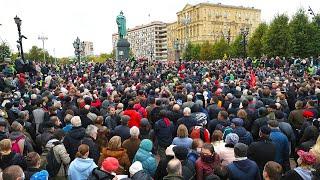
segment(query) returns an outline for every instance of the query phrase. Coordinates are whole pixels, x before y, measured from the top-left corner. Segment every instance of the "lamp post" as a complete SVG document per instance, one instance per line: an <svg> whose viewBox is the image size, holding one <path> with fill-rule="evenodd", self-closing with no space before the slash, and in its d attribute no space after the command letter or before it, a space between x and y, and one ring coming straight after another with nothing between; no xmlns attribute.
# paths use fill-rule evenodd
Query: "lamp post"
<svg viewBox="0 0 320 180"><path fill-rule="evenodd" d="M44 63L45 61L45 53L44 44L45 40L48 40L48 37L44 36L38 36L38 40L41 40L42 41L42 45L43 49L42 47L43 53Z"/></svg>
<svg viewBox="0 0 320 180"><path fill-rule="evenodd" d="M178 61L180 59L179 48L179 39L177 38L174 42L175 56L175 61Z"/></svg>
<svg viewBox="0 0 320 180"><path fill-rule="evenodd" d="M247 37L249 34L249 28L248 27L246 28L242 28L240 29L242 37L243 37L243 39L240 43L243 45L243 49L244 53L243 51L244 55L243 58L246 58L246 49L247 41Z"/></svg>
<svg viewBox="0 0 320 180"><path fill-rule="evenodd" d="M26 39L28 39L23 35L21 33L21 21L22 21L17 15L15 18L14 16L14 20L17 26L18 32L18 38L19 38L17 42L19 45L19 49L18 47L20 54L20 55L23 61L24 61L24 56L22 42L23 38Z"/></svg>

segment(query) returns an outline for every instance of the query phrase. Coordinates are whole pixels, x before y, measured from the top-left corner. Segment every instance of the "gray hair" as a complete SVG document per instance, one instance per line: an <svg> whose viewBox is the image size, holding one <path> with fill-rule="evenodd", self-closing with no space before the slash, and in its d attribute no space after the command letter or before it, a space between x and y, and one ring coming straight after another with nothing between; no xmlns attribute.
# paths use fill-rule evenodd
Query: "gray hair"
<svg viewBox="0 0 320 180"><path fill-rule="evenodd" d="M86 129L86 134L90 136L95 132L99 131L98 130L98 128L94 125L88 125Z"/></svg>
<svg viewBox="0 0 320 180"><path fill-rule="evenodd" d="M167 170L168 174L181 175L182 173L182 166L180 160L176 159L173 159L168 162Z"/></svg>
<svg viewBox="0 0 320 180"><path fill-rule="evenodd" d="M183 114L186 115L190 115L191 113L191 109L189 107L185 107L183 111Z"/></svg>

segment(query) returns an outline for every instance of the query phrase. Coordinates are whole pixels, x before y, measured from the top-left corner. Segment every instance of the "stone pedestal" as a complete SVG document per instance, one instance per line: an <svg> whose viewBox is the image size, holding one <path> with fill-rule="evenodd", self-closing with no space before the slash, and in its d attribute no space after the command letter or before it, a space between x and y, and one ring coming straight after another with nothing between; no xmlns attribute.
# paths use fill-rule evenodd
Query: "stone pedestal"
<svg viewBox="0 0 320 180"><path fill-rule="evenodd" d="M122 60L126 60L129 59L130 43L125 39L119 39L117 43L116 50L116 60L118 61Z"/></svg>

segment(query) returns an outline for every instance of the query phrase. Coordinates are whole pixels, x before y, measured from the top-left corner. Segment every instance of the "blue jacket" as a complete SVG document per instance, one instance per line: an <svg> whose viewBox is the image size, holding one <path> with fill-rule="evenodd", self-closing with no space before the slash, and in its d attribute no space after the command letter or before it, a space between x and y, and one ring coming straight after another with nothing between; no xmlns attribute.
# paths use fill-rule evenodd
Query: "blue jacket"
<svg viewBox="0 0 320 180"><path fill-rule="evenodd" d="M154 175L157 168L156 160L154 156L151 152L152 148L152 141L150 141L149 139L145 139L141 141L140 146L132 162L139 161L142 163L143 168L146 172L152 176Z"/></svg>
<svg viewBox="0 0 320 180"><path fill-rule="evenodd" d="M250 132L249 132L243 127L237 127L232 131L235 133L239 136L239 142L242 143L243 143L249 146L253 141L253 138Z"/></svg>
<svg viewBox="0 0 320 180"><path fill-rule="evenodd" d="M169 120L169 125L166 124L164 119L159 119L155 124L155 130L154 128L155 134L156 139L157 137L157 142L159 146L164 147L169 147L167 146L171 145L173 138L174 127L172 123Z"/></svg>
<svg viewBox="0 0 320 180"><path fill-rule="evenodd" d="M191 150L188 155L188 157L187 155L188 160L192 161L194 164L195 165L196 160L199 158L200 154L194 150Z"/></svg>
<svg viewBox="0 0 320 180"><path fill-rule="evenodd" d="M260 180L261 178L259 173L259 169L257 165L254 161L247 159L246 160L236 161L235 161L227 166L228 174L230 180Z"/></svg>
<svg viewBox="0 0 320 180"><path fill-rule="evenodd" d="M191 149L192 144L193 140L191 138L187 137L183 138L175 137L172 142L173 145L182 146L188 149Z"/></svg>
<svg viewBox="0 0 320 180"><path fill-rule="evenodd" d="M68 172L68 180L87 180L91 173L92 173L93 169L97 167L97 166L91 158L84 159L80 158L76 158L76 159L72 161L69 167Z"/></svg>
<svg viewBox="0 0 320 180"><path fill-rule="evenodd" d="M270 137L271 141L275 144L276 148L276 152L275 161L279 163L279 164L283 164L283 163L288 161L289 159L289 147L288 138L278 129L272 129L271 134L270 132Z"/></svg>

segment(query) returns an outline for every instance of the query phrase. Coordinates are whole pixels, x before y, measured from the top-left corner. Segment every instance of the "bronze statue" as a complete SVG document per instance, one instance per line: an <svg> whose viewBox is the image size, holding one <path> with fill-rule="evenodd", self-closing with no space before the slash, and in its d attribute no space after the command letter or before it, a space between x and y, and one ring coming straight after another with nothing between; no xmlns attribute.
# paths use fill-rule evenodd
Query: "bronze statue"
<svg viewBox="0 0 320 180"><path fill-rule="evenodd" d="M126 35L126 20L125 15L124 17L122 10L118 16L117 15L116 22L118 26L118 31L119 37L120 39L124 39L124 38Z"/></svg>

